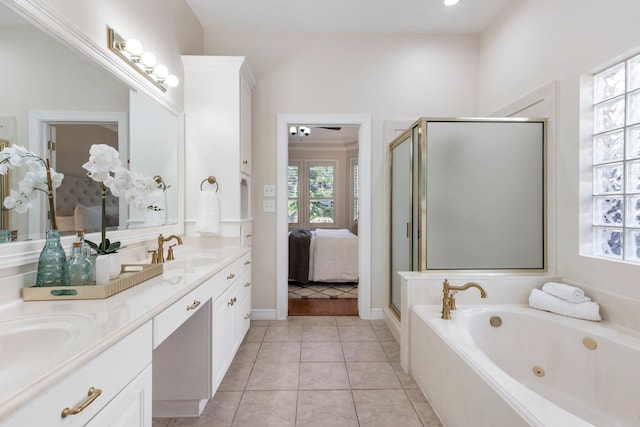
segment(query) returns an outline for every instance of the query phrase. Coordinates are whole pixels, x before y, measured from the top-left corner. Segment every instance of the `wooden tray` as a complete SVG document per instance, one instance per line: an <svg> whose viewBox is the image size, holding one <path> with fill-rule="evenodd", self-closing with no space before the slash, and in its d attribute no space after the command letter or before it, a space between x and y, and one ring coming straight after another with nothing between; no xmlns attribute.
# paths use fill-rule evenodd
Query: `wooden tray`
<svg viewBox="0 0 640 427"><path fill-rule="evenodd" d="M22 291L22 297L24 301L60 300L83 299L103 299L125 290L163 273L163 264L123 264L120 276L118 278L111 280L109 284L100 286L70 286L48 287L25 287ZM133 269L140 269L135 271L130 271Z"/></svg>

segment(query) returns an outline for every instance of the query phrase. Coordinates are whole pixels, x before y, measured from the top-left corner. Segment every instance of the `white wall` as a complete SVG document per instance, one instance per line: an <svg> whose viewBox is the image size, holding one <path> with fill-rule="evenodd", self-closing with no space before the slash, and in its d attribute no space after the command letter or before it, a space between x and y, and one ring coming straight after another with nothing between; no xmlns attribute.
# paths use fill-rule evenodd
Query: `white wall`
<svg viewBox="0 0 640 427"><path fill-rule="evenodd" d="M415 120L421 116L468 116L477 114L477 47L475 38L467 36L433 36L380 34L250 33L206 31L205 36L205 53L209 55L245 55L256 79L256 86L253 93L253 131L252 206L262 206L260 191L264 184L276 184L276 122L278 114L371 114L373 127L372 156L372 281L372 307L386 308L388 295L388 167L387 162L388 148L383 139L383 121L395 119ZM253 209L253 237L254 309L276 309L275 214Z"/></svg>
<svg viewBox="0 0 640 427"><path fill-rule="evenodd" d="M580 75L608 65L612 60L640 47L640 27L637 22L640 11L640 3L636 0L617 0L613 2L594 0L521 0L513 3L503 16L483 35L480 48L479 77L480 113L488 114L553 81L557 81L557 171L557 182L549 183L557 189L557 242L558 254L558 274L567 280L590 287L599 292L605 291L640 300L640 287L638 281L640 266L601 260L579 255L579 188L580 182L579 165L580 146L579 133L580 119L579 115Z"/></svg>

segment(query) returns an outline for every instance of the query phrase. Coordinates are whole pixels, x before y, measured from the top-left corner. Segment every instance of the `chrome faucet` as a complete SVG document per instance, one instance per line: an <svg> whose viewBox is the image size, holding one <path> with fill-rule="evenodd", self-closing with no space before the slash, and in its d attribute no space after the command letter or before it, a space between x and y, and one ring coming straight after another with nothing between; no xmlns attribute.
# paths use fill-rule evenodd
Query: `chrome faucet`
<svg viewBox="0 0 640 427"><path fill-rule="evenodd" d="M459 291L463 291L468 289L472 287L479 289L482 298L487 298L487 293L482 287L482 286L475 282L469 282L462 286L451 286L446 278L444 279L443 286L442 314L441 318L447 320L451 319L450 311L456 309L455 300L454 295Z"/></svg>
<svg viewBox="0 0 640 427"><path fill-rule="evenodd" d="M162 234L159 234L158 239L158 249L155 251L148 251L152 253L152 263L164 263L165 261L163 244L172 240L172 239L176 239L178 245L182 245L183 242L180 236L176 235L171 235L165 238ZM165 260L169 261L174 259L173 250L174 244L169 247L167 259Z"/></svg>

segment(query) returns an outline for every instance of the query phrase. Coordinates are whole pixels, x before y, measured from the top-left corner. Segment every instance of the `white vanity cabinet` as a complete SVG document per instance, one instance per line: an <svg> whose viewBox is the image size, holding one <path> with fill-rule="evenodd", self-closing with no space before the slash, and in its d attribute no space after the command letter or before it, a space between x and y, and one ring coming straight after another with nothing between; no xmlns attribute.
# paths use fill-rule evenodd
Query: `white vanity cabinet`
<svg viewBox="0 0 640 427"><path fill-rule="evenodd" d="M221 208L222 234L226 236L242 236L242 225L251 219L250 201L251 149L252 139L251 128L252 90L256 83L244 57L228 56L202 56L183 56L185 103L185 163L190 166L186 179L187 198L186 214L188 218L196 216L201 181L211 175L216 176L222 201Z"/></svg>
<svg viewBox="0 0 640 427"><path fill-rule="evenodd" d="M251 295L251 257L249 253L231 266L237 273L229 273L226 277L233 274L233 282L222 295L213 301L212 308L212 321L211 325L212 337L212 388L211 395L213 396L218 388L240 345L249 328L250 323Z"/></svg>
<svg viewBox="0 0 640 427"><path fill-rule="evenodd" d="M148 322L73 372L66 378L44 392L2 423L2 427L49 426L113 426L150 427L152 418L151 405L151 379L152 339L151 322ZM69 414L63 417L64 410ZM84 409L75 413L80 408Z"/></svg>

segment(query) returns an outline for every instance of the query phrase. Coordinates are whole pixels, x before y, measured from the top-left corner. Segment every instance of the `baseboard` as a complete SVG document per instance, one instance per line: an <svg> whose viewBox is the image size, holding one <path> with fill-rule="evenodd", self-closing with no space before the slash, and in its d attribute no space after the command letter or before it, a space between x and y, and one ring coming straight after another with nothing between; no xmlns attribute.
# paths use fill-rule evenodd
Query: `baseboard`
<svg viewBox="0 0 640 427"><path fill-rule="evenodd" d="M380 308L371 308L370 311L370 319L384 319L384 309Z"/></svg>
<svg viewBox="0 0 640 427"><path fill-rule="evenodd" d="M255 309L251 311L251 319L254 320L276 320L277 318L277 311L274 309Z"/></svg>
<svg viewBox="0 0 640 427"><path fill-rule="evenodd" d="M193 399L191 400L153 400L152 407L153 417L167 418L184 417L197 417L201 415L209 399Z"/></svg>
<svg viewBox="0 0 640 427"><path fill-rule="evenodd" d="M388 308L383 310L384 312L384 317L385 323L389 329L396 339L397 343L401 343L401 328L400 321L396 315L392 311Z"/></svg>

